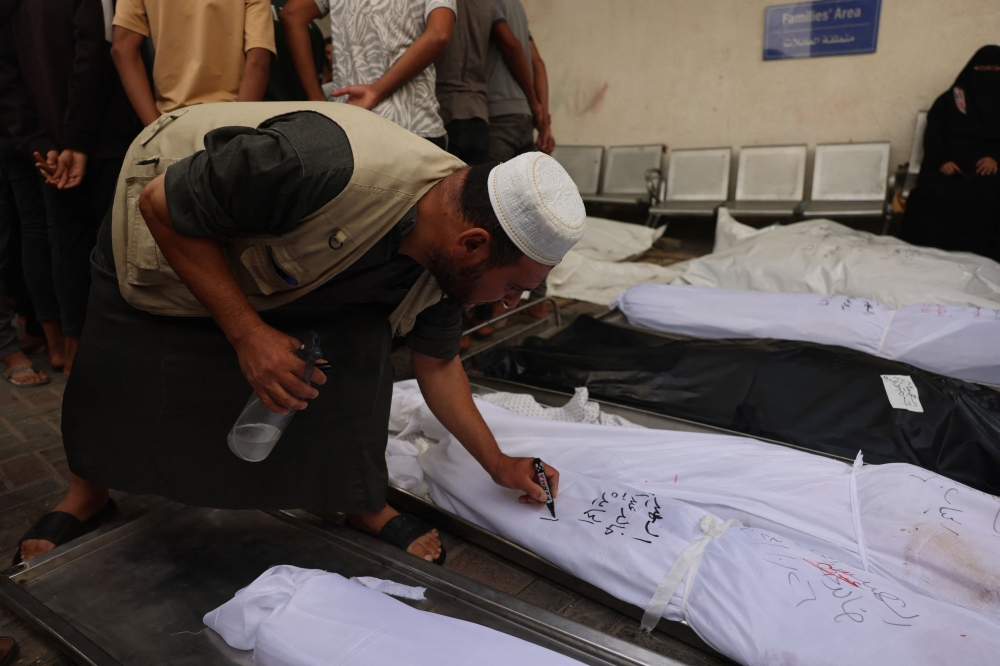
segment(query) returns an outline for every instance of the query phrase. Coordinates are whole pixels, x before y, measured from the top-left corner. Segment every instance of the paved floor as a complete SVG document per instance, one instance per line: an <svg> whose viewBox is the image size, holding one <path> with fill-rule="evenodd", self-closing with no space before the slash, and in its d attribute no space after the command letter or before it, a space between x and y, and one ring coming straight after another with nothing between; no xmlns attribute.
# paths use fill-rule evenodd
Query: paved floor
<svg viewBox="0 0 1000 666"><path fill-rule="evenodd" d="M50 375L51 383L42 387L18 388L0 380L0 569L9 565L21 536L38 518L47 513L61 500L69 486L70 473L63 449L60 428L61 402L66 379L61 373L53 372L43 355L31 359ZM20 650L16 665L68 665L72 663L58 652L52 644L4 608L0 607L0 636L10 636L19 642ZM150 499L116 492L114 496L122 513L128 515L146 506Z"/></svg>
<svg viewBox="0 0 1000 666"><path fill-rule="evenodd" d="M35 357L34 361L51 375L52 383L44 387L30 388L16 388L7 383L0 383L0 489L0 568L10 563L19 538L35 520L55 506L68 488L69 472L63 451L59 425L62 394L66 380L61 374L53 373L43 357ZM58 652L50 643L8 611L0 606L0 635L13 637L20 644L20 655L15 663L19 665L68 665L72 663Z"/></svg>

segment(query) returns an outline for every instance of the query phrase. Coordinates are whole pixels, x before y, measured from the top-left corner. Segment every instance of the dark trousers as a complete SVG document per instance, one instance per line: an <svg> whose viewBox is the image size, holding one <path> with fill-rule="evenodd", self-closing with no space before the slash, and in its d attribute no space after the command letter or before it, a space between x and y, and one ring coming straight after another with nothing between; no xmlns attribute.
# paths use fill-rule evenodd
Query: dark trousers
<svg viewBox="0 0 1000 666"><path fill-rule="evenodd" d="M0 229L7 229L9 236L7 243L8 250L0 276L7 290L7 294L18 315L23 316L25 333L29 336L40 338L44 336L44 331L37 319L25 277L25 271L22 261L22 241L20 224L10 183L0 167Z"/></svg>
<svg viewBox="0 0 1000 666"><path fill-rule="evenodd" d="M494 116L489 119L489 152L492 159L503 162L523 153L537 150L534 139L532 115L508 114L506 115Z"/></svg>
<svg viewBox="0 0 1000 666"><path fill-rule="evenodd" d="M297 413L268 459L252 464L239 459L227 447L227 434L253 391L242 373L235 350L212 318L153 315L133 307L123 300L113 266L109 214L106 228L102 229L94 256L90 309L63 401L62 432L70 470L91 482L137 494L155 494L196 506L241 509L279 509L285 507L316 507L349 513L366 513L383 509L388 482L385 451L392 392L390 305L347 305L335 315L287 317L265 312L267 323L301 339L307 328L319 332L324 356L332 365L327 380L307 410Z"/></svg>
<svg viewBox="0 0 1000 666"><path fill-rule="evenodd" d="M484 163L490 161L490 126L486 120L479 118L453 120L446 125L448 140L448 151L471 166Z"/></svg>
<svg viewBox="0 0 1000 666"><path fill-rule="evenodd" d="M90 255L96 243L97 232L112 201L122 163L121 159L96 159L88 161L86 174L80 185L74 188L61 190L48 186L43 187L47 212L57 231L59 254L61 258L64 303L62 323L64 334L78 336L82 332L91 281Z"/></svg>
<svg viewBox="0 0 1000 666"><path fill-rule="evenodd" d="M14 150L0 150L0 159L11 189L20 225L20 249L24 278L37 320L44 323L61 321L63 314L60 306L63 301L61 292L62 282L62 272L55 221L47 217L43 188L50 187L44 184L31 159ZM18 247L12 247L12 252L17 252ZM23 313L23 303L18 304Z"/></svg>
<svg viewBox="0 0 1000 666"><path fill-rule="evenodd" d="M443 150L447 150L448 146L448 138L447 134L436 137L423 137Z"/></svg>
<svg viewBox="0 0 1000 666"><path fill-rule="evenodd" d="M0 359L20 350L20 346L17 337L17 333L14 323L15 313L9 301L10 293L7 288L9 270L8 261L11 255L10 250L16 250L17 246L13 244L16 219L10 200L9 191L5 182L0 182Z"/></svg>

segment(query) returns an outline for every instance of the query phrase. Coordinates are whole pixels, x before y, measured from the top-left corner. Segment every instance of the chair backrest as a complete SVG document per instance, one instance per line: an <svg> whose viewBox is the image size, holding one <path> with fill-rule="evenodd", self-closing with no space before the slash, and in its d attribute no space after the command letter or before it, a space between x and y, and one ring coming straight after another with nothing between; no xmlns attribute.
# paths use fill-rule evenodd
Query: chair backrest
<svg viewBox="0 0 1000 666"><path fill-rule="evenodd" d="M732 148L713 148L709 149L671 149L669 158L666 199L680 201L725 201L728 196L730 177L732 152Z"/></svg>
<svg viewBox="0 0 1000 666"><path fill-rule="evenodd" d="M644 195L648 193L645 174L648 169L661 169L664 146L659 144L635 146L613 146L606 149L601 190L601 194Z"/></svg>
<svg viewBox="0 0 1000 666"><path fill-rule="evenodd" d="M736 192L736 201L798 201L803 199L805 169L807 156L807 145L793 145L791 146L764 146L742 147L740 151Z"/></svg>
<svg viewBox="0 0 1000 666"><path fill-rule="evenodd" d="M592 195L597 193L599 189L601 169L604 153L604 146L560 145L555 148L552 155L563 167L577 186L580 193L584 195Z"/></svg>
<svg viewBox="0 0 1000 666"><path fill-rule="evenodd" d="M908 169L908 173L915 174L919 173L923 157L923 142L927 121L927 111L920 111L917 115L913 140Z"/></svg>
<svg viewBox="0 0 1000 666"><path fill-rule="evenodd" d="M889 166L890 142L885 142L871 143L835 144L817 145L815 153L811 199L817 201L881 201L885 199Z"/></svg>

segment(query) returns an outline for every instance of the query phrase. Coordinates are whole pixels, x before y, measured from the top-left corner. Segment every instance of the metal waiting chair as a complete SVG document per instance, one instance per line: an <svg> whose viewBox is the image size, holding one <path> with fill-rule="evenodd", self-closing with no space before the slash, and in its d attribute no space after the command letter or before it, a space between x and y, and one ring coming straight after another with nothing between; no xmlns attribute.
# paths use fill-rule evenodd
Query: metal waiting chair
<svg viewBox="0 0 1000 666"><path fill-rule="evenodd" d="M735 199L725 204L733 216L792 217L803 200L807 150L807 145L790 145L786 146L764 146L742 147L740 151Z"/></svg>
<svg viewBox="0 0 1000 666"><path fill-rule="evenodd" d="M802 206L801 212L806 218L827 217L883 217L886 213L886 197L888 181L890 148L890 142L835 144L818 145L815 152L811 200Z"/></svg>
<svg viewBox="0 0 1000 666"><path fill-rule="evenodd" d="M919 175L923 157L924 137L927 121L927 111L920 111L917 115L913 140L911 148L910 160L908 165L901 195L905 200L909 195L910 191L916 186L917 179Z"/></svg>
<svg viewBox="0 0 1000 666"><path fill-rule="evenodd" d="M648 224L652 226L661 217L713 217L718 207L725 203L728 196L732 156L732 148L672 149L669 156L665 200L650 207Z"/></svg>
<svg viewBox="0 0 1000 666"><path fill-rule="evenodd" d="M661 170L664 148L662 144L630 146L613 146L606 149L599 193L594 195L580 193L585 203L602 203L640 205L650 202L650 194L647 187L646 172L652 169Z"/></svg>
<svg viewBox="0 0 1000 666"><path fill-rule="evenodd" d="M604 155L604 146L558 145L552 153L552 157L560 163L577 186L581 195L595 195L599 192L601 171Z"/></svg>

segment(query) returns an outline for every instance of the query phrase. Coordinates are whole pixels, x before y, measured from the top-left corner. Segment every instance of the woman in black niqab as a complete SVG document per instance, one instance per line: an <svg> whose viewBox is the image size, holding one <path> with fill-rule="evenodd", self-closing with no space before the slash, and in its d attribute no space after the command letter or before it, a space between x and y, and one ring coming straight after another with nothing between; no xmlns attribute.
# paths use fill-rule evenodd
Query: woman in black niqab
<svg viewBox="0 0 1000 666"><path fill-rule="evenodd" d="M910 243L952 250L973 252L1000 261L1000 111L1000 46L990 45L980 48L960 74L951 88L937 99L928 114L924 140L924 155L916 188L910 194L902 226L902 238Z"/></svg>

